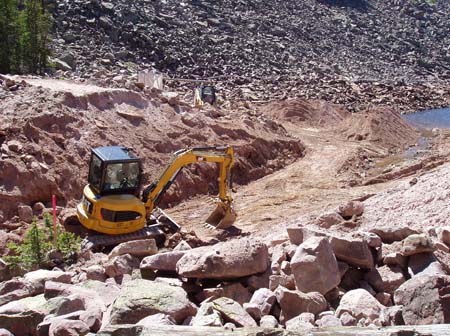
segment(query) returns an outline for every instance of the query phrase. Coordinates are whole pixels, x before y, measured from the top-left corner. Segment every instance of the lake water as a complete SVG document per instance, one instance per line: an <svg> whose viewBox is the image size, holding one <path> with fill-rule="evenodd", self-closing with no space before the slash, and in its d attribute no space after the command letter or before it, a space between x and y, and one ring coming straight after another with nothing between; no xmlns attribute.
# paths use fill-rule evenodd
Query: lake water
<svg viewBox="0 0 450 336"><path fill-rule="evenodd" d="M413 125L420 128L446 128L450 129L450 108L440 108L442 109L437 109L421 111L415 113L402 115L404 116L402 117Z"/></svg>

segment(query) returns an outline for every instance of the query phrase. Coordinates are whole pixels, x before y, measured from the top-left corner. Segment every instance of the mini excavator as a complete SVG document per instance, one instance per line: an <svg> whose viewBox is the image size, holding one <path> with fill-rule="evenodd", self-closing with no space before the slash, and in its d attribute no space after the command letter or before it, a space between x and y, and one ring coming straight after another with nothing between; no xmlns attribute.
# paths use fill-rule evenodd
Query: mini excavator
<svg viewBox="0 0 450 336"><path fill-rule="evenodd" d="M211 105L215 105L217 99L215 86L211 85L201 85L194 90L194 106L197 107L202 106L206 103L208 103Z"/></svg>
<svg viewBox="0 0 450 336"><path fill-rule="evenodd" d="M202 147L180 150L174 153L172 159L157 179L143 189L141 198L137 197L141 184L142 174L141 160L127 147L115 146L92 148L88 178L88 184L84 187L82 199L77 208L77 222L86 230L84 246L88 248L111 245L126 241L153 237L160 240L168 233L174 233L180 230L180 226L158 207L162 198L183 168L194 163L209 162L217 163L219 167L219 194L215 200L216 208L205 221L209 228L224 229L232 226L236 218L231 195L231 169L234 163L233 148L229 146L213 147Z"/></svg>

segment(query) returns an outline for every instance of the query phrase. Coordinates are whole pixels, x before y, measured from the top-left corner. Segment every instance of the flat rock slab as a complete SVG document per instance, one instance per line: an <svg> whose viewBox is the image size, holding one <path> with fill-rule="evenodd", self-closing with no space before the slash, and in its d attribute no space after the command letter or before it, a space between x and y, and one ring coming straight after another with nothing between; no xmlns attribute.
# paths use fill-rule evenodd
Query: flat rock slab
<svg viewBox="0 0 450 336"><path fill-rule="evenodd" d="M258 335L262 336L266 335L275 336L305 336L305 334L300 332L288 331L282 329L262 328L237 328L233 330L226 330L222 328L214 327L165 326L155 326L151 328L146 328L134 325L114 325L107 327L98 333L97 336L196 336L200 335L205 336L253 336ZM378 336L399 335L399 332L411 331L411 335L420 336L420 335L445 336L449 335L450 324L443 324L439 325L403 326L394 326L377 328L343 327L323 328L316 328L309 332L311 336L334 336L338 335L355 336Z"/></svg>

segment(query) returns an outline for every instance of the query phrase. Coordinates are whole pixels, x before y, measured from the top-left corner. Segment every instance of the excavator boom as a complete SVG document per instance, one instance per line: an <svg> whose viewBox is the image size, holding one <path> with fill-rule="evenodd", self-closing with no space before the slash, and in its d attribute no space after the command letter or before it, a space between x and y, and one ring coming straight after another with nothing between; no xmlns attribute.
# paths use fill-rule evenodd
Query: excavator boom
<svg viewBox="0 0 450 336"><path fill-rule="evenodd" d="M221 229L226 228L232 225L236 218L232 203L231 190L231 169L234 163L233 147L228 146L222 146L218 147L201 147L189 149L185 149L175 152L171 160L165 169L158 178L151 183L143 192L142 200L145 205L147 216L151 214L158 205L163 195L167 191L183 168L194 163L205 162L213 162L219 164L219 175L218 179L219 187L219 194L217 198L217 206L211 215L207 218L206 223L212 227Z"/></svg>

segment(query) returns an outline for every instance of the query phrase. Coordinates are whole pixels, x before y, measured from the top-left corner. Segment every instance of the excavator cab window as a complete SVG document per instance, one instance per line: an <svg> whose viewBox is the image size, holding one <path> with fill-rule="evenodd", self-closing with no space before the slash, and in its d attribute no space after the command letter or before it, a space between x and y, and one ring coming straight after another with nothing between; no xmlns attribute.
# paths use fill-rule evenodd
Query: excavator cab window
<svg viewBox="0 0 450 336"><path fill-rule="evenodd" d="M213 86L207 85L209 86L202 86L201 89L201 95L202 101L206 102L212 105L215 103L216 98L216 94L215 87Z"/></svg>
<svg viewBox="0 0 450 336"><path fill-rule="evenodd" d="M135 194L140 186L141 174L140 160L126 148L118 146L111 146L107 147L101 147L93 149L92 152L88 181L93 190L99 195L120 194Z"/></svg>

